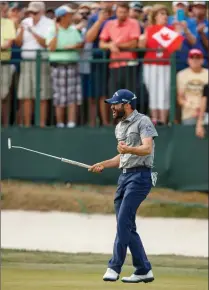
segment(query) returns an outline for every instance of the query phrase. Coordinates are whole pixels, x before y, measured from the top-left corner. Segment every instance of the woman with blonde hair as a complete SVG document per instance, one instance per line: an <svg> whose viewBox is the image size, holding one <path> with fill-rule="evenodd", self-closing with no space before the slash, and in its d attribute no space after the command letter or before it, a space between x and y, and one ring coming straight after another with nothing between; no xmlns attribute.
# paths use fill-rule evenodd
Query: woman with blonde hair
<svg viewBox="0 0 209 290"><path fill-rule="evenodd" d="M162 43L159 38L163 36L164 37L168 37L168 34L164 33L162 29L166 27L174 31L174 27L167 24L169 12L167 7L161 4L157 4L152 7L152 10L149 16L149 24L146 29L144 34L140 37L139 42L139 47L148 49L145 54L144 58L144 62L143 71L144 81L149 93L149 107L151 116L153 123L157 124L166 124L168 120L168 114L170 106L170 60L171 52L166 49L163 49L163 46L159 43Z"/></svg>

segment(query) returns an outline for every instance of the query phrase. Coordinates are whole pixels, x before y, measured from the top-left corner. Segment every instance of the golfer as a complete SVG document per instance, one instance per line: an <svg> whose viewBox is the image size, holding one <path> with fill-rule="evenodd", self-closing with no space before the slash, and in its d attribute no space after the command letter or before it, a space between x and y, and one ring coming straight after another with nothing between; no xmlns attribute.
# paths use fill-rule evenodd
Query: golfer
<svg viewBox="0 0 209 290"><path fill-rule="evenodd" d="M136 226L135 222L137 209L150 192L152 186L151 169L153 167L154 151L154 138L158 136L156 130L149 117L139 113L135 108L136 102L136 97L130 90L122 89L116 92L112 98L105 100L106 103L111 104L114 119L121 119L116 128L115 133L118 143L117 149L119 154L111 159L103 161L92 166L89 170L96 173L100 173L106 168L111 168L116 167L121 169L121 174L118 181L118 185L114 200L117 222L117 232L114 244L113 255L109 262L107 270L103 277L104 281L117 281L126 257L128 246L132 255L133 265L136 270L130 277L123 277L122 281L127 283L152 282L154 278L150 262L148 260L141 240L136 230Z"/></svg>

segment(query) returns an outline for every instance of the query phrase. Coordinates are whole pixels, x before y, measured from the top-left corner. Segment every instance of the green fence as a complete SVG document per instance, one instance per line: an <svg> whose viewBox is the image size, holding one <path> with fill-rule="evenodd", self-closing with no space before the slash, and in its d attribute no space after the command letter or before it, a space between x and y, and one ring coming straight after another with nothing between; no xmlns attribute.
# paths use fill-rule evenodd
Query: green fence
<svg viewBox="0 0 209 290"><path fill-rule="evenodd" d="M33 111L33 125L38 126L40 125L40 112L41 108L40 104L41 98L41 84L44 78L47 94L49 94L47 119L47 126L55 126L55 113L52 101L52 81L50 77L50 65L48 59L44 57L47 52L45 51L37 51L35 60L29 59L13 59L12 63L19 65L24 63L28 65L28 70L33 70L35 81L35 101ZM147 89L143 81L143 57L145 50L134 49L133 51L137 52L138 57L137 62L139 64L134 67L135 71L133 78L130 80L133 81L132 86L137 96L140 96L137 108L143 113L148 113L148 96ZM27 88L29 80L26 75L24 81L19 81L22 72L20 70L20 76L17 72L13 78L13 86L12 93L10 90L10 97L9 101L10 105L10 109L8 113L9 123L11 125L17 125L18 114L24 115L24 110L18 113L19 105L19 100L23 97L20 91L25 92ZM171 105L170 107L169 122L174 123L176 112L176 72L175 65L176 67L175 55L173 55L169 60L171 65L170 70L171 77L170 88L170 101ZM104 64L103 69L108 71L108 64L114 61L107 57L107 52L97 49L93 49L90 53L102 52L104 56L99 59L81 57L78 62L79 64L86 63L98 65L98 78L96 82L100 79L101 73L99 64ZM82 125L88 124L88 121L83 120L89 118L88 108L89 104L86 105L86 99L84 99L82 106L79 106L78 112L79 124ZM127 66L126 78L124 86L128 87L128 79L130 79L129 72L129 67ZM99 117L99 111L98 98L96 98L96 108L97 112L95 116ZM46 64L48 72L43 74L43 65ZM116 61L130 61L130 59L121 59ZM104 86L108 86L107 80L104 81ZM33 96L29 96L25 95L24 98L32 98ZM112 83L115 84L115 79L111 79ZM7 65L7 63L2 63L2 65ZM109 118L111 119L111 114L109 114ZM93 94L91 98L95 98ZM157 86L159 85L157 81Z"/></svg>
<svg viewBox="0 0 209 290"><path fill-rule="evenodd" d="M71 159L88 164L93 164L102 160L109 159L117 154L116 145L116 141L113 128L86 128L82 127L70 130L66 128L61 130L53 128L26 128L10 127L12 128L2 129L1 141L2 147L1 153L2 175L2 179L15 179L44 182L64 182L90 184L116 184L120 171L117 169L107 169L101 174L96 174L90 173L85 169L63 163L54 159L28 152L16 149L8 150L7 143L7 138L12 138L13 145L25 146L34 150L38 150L46 153ZM193 126L183 126L175 125L171 127L158 127L159 136L156 140L156 155L154 171L158 172L157 187L166 187L181 190L189 190L208 191L208 138L201 140L195 136L195 130Z"/></svg>

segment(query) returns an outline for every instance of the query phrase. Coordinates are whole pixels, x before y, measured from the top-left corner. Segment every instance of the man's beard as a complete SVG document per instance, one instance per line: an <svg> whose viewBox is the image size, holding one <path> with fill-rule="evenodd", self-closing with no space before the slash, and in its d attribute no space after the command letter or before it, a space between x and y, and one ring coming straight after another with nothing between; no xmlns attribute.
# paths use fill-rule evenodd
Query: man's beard
<svg viewBox="0 0 209 290"><path fill-rule="evenodd" d="M117 116L115 118L116 120L124 118L125 115L125 111L123 107L122 108L120 111L117 111Z"/></svg>

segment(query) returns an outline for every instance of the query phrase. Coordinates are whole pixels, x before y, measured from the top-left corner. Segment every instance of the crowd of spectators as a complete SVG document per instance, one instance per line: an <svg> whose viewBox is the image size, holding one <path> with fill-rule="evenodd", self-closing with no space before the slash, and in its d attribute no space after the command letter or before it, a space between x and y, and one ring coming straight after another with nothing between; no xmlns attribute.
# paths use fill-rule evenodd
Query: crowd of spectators
<svg viewBox="0 0 209 290"><path fill-rule="evenodd" d="M36 95L37 85L36 64L37 50L42 51L41 56L42 60L40 70L40 127L48 125L48 116L51 109L50 104L53 104L56 126L60 128L66 127L73 128L78 125L81 119L83 123L94 127L98 118L101 126L108 126L112 123L108 107L104 104L104 99L111 96L117 89L125 88L135 92L138 97L137 109L151 116L152 122L159 125L168 123L170 104L171 70L170 56L176 51L177 94L176 98L180 113L180 122L186 125L194 125L200 119L201 111L201 99L204 87L208 82L209 23L207 17L207 2L172 2L172 14L164 4L153 4L153 6L143 6L142 2L120 2L102 1L100 2L82 3L75 9L66 4L55 9L47 8L44 2L30 2L28 7L23 7L21 2L0 2L1 22L1 77L2 123L5 127L10 121L11 105L15 116L12 121L27 127L33 123L34 113L34 100ZM183 37L176 50L165 49L159 40L159 31L165 31L165 38L172 31ZM18 101L14 110L14 95L11 99L11 86ZM204 121L199 121L197 132L201 132L200 125Z"/></svg>

